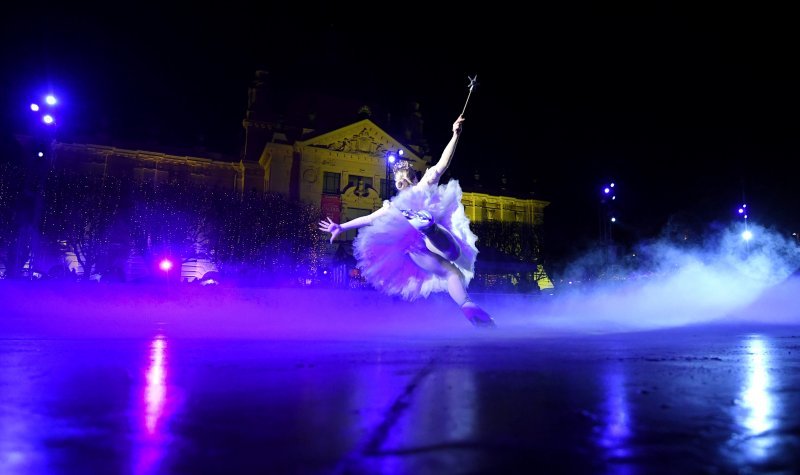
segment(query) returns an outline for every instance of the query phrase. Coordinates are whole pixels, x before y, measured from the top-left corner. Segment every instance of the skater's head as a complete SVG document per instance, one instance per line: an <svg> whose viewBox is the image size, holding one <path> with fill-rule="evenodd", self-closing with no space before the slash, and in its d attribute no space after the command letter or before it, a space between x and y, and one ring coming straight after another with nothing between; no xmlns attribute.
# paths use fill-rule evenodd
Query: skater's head
<svg viewBox="0 0 800 475"><path fill-rule="evenodd" d="M413 170L404 170L394 175L396 188L401 191L407 188L411 187L417 183L416 175Z"/></svg>
<svg viewBox="0 0 800 475"><path fill-rule="evenodd" d="M416 171L412 168L407 160L397 160L393 166L393 174L396 188L400 191L411 187L417 183Z"/></svg>

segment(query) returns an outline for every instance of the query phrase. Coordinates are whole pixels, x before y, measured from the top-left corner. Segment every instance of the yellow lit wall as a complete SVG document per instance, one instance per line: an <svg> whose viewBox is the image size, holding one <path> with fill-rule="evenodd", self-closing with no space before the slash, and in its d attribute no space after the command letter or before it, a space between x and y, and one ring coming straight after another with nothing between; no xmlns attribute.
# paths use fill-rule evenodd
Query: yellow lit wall
<svg viewBox="0 0 800 475"><path fill-rule="evenodd" d="M544 217L544 208L550 204L546 201L530 199L524 199L502 196L497 196L480 193L464 192L461 200L465 207L465 213L471 222L495 221L502 222L517 222L535 225L543 225Z"/></svg>

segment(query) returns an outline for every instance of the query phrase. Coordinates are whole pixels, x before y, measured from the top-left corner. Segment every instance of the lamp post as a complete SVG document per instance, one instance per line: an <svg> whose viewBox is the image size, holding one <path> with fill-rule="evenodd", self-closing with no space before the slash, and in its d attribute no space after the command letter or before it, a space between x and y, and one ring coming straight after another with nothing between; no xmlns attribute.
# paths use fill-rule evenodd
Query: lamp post
<svg viewBox="0 0 800 475"><path fill-rule="evenodd" d="M617 221L614 215L614 210L612 206L616 199L616 186L614 182L611 182L601 187L600 229L600 237L603 242L610 242L612 239L612 224Z"/></svg>
<svg viewBox="0 0 800 475"><path fill-rule="evenodd" d="M748 222L749 214L747 208L747 204L743 204L738 208L738 213L743 219L744 225L744 229L741 235L745 243L747 251L749 249L749 241L754 237L748 226Z"/></svg>
<svg viewBox="0 0 800 475"><path fill-rule="evenodd" d="M616 222L614 204L616 200L616 186L615 182L611 181L601 187L600 210L599 214L600 238L602 245L605 249L605 263L608 273L613 269L613 265L615 254L613 247L613 226Z"/></svg>
<svg viewBox="0 0 800 475"><path fill-rule="evenodd" d="M393 195L392 191L392 187L390 179L392 167L396 162L397 160L401 159L404 153L402 149L395 150L397 151L392 150L388 151L384 160L385 166L385 184L386 188L385 195L385 199L389 199Z"/></svg>
<svg viewBox="0 0 800 475"><path fill-rule="evenodd" d="M54 158L53 155L55 148L56 131L58 126L58 120L57 107L60 103L54 94L45 95L42 102L32 102L29 107L36 120L36 125L33 130L35 139L34 143L36 155L40 158L45 158L52 164Z"/></svg>
<svg viewBox="0 0 800 475"><path fill-rule="evenodd" d="M57 125L57 108L59 101L52 93L42 97L42 102L33 102L28 106L35 120L31 131L32 137L31 143L33 147L28 152L27 163L31 181L26 186L26 193L30 193L32 207L29 220L21 224L18 254L23 256L27 265L28 278L35 278L34 265L39 246L39 227L43 210L46 176L48 165L52 166L55 147L55 133Z"/></svg>

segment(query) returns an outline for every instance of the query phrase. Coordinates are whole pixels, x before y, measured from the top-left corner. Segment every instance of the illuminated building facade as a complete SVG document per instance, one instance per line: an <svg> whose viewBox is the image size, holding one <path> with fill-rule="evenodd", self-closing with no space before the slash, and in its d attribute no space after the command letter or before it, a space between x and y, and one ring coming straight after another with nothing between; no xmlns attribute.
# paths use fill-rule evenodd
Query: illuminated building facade
<svg viewBox="0 0 800 475"><path fill-rule="evenodd" d="M420 175L432 162L421 132L421 116L415 111L400 141L372 120L370 107L362 106L358 120L335 127L318 129L300 126L289 126L271 111L266 73L258 72L249 92L248 108L243 122L245 141L240 158L207 153L148 151L100 145L58 143L56 149L60 166L78 167L90 174L110 174L158 183L176 179L238 191L273 192L320 207L322 215L341 223L367 214L379 208L393 190L386 157L389 152L403 151L403 156ZM466 213L472 223L491 222L521 223L535 227L543 225L546 201L495 195L465 190L462 198ZM539 285L544 289L552 286L543 269L538 265ZM353 230L339 238L344 245L352 241L357 231ZM332 246L331 257L337 253Z"/></svg>

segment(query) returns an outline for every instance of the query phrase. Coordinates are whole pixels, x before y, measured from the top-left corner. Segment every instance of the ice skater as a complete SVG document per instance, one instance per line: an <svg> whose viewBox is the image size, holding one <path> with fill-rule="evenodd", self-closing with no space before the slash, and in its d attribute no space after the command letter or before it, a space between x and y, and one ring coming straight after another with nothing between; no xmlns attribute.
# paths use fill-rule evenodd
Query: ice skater
<svg viewBox="0 0 800 475"><path fill-rule="evenodd" d="M475 245L477 237L471 230L461 201L462 191L457 179L440 186L439 180L451 163L465 118L462 113L452 125L452 136L437 163L428 169L420 180L408 161L398 159L393 166L393 177L398 193L371 214L339 224L328 218L319 222L319 229L329 233L331 243L343 230L360 229L353 243L355 257L365 279L378 289L389 295L398 295L409 301L428 296L432 292L447 291L471 324L477 327L496 327L493 318L470 299L466 289L474 274L474 267L478 251ZM470 93L474 82L471 78Z"/></svg>

